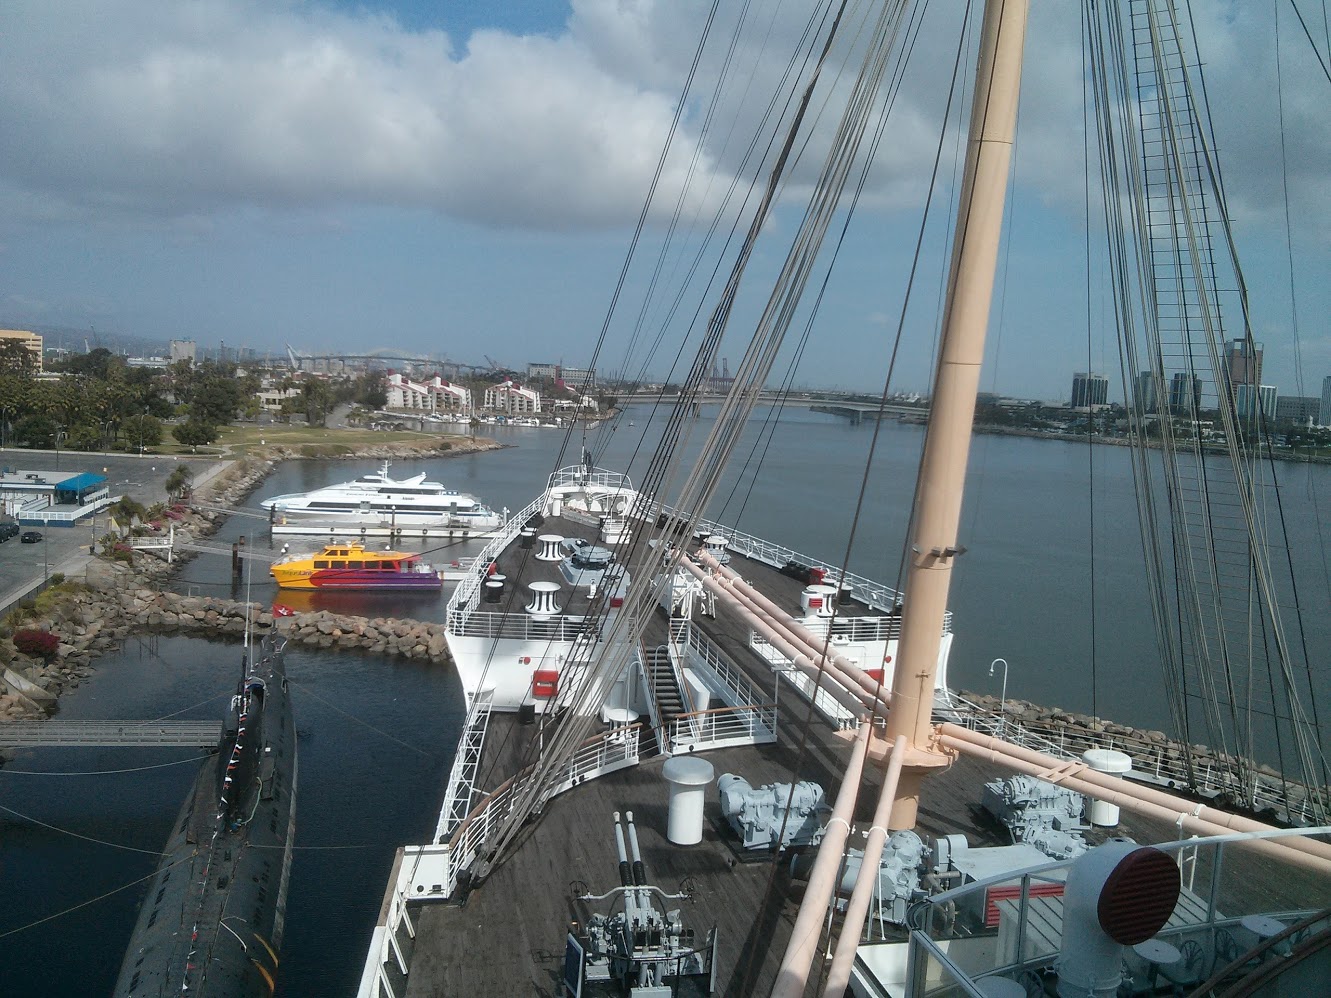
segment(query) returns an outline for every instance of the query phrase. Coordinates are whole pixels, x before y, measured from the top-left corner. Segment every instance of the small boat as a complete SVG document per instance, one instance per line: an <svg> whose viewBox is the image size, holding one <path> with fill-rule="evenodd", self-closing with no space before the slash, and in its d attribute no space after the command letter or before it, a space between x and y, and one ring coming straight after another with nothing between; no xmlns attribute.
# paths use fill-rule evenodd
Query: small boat
<svg viewBox="0 0 1331 998"><path fill-rule="evenodd" d="M442 578L439 572L421 560L419 555L389 550L379 551L366 550L361 543L325 545L320 552L301 556L275 563L269 571L280 587L287 589L314 590L429 590L442 588Z"/></svg>

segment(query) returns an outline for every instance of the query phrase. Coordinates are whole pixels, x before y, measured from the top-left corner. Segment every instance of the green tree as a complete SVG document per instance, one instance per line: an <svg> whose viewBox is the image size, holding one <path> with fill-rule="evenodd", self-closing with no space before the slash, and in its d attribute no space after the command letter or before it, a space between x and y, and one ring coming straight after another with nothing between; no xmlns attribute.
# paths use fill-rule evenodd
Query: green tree
<svg viewBox="0 0 1331 998"><path fill-rule="evenodd" d="M387 405L388 397L385 378L382 374L371 372L360 377L355 384L355 391L351 399L371 409L382 409Z"/></svg>
<svg viewBox="0 0 1331 998"><path fill-rule="evenodd" d="M333 404L333 394L328 383L320 379L311 378L305 380L302 384L302 396L303 410L309 425L326 425L327 415Z"/></svg>
<svg viewBox="0 0 1331 998"><path fill-rule="evenodd" d="M0 373L11 374L27 377L32 376L36 370L36 358L33 352L24 342L17 339L0 339Z"/></svg>
<svg viewBox="0 0 1331 998"><path fill-rule="evenodd" d="M123 437L126 445L129 449L137 451L142 447L151 447L160 444L163 436L163 425L157 418L140 413L129 417L123 423Z"/></svg>
<svg viewBox="0 0 1331 998"><path fill-rule="evenodd" d="M175 468L165 481L165 488L168 495L173 499L178 498L191 490L194 477L194 472L188 465L182 464Z"/></svg>
<svg viewBox="0 0 1331 998"><path fill-rule="evenodd" d="M53 419L41 413L30 413L17 420L13 425L13 439L22 446L33 447L46 447L50 445L57 430L57 425Z"/></svg>
<svg viewBox="0 0 1331 998"><path fill-rule="evenodd" d="M191 420L214 425L232 423L242 402L240 385L233 379L210 374L206 375L199 379L195 387L193 398L189 405L189 414Z"/></svg>
<svg viewBox="0 0 1331 998"><path fill-rule="evenodd" d="M100 449L103 441L99 426L88 424L77 424L70 427L64 441L64 446L72 450L92 451Z"/></svg>
<svg viewBox="0 0 1331 998"><path fill-rule="evenodd" d="M200 420L192 416L184 423L172 429L172 435L180 443L187 446L205 445L217 440L219 433L217 426Z"/></svg>

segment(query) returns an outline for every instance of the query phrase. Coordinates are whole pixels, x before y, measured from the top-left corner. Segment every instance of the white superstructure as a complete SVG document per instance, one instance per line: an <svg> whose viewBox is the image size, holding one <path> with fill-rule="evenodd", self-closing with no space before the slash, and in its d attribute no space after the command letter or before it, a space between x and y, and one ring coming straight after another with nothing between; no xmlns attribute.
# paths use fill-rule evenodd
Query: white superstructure
<svg viewBox="0 0 1331 998"><path fill-rule="evenodd" d="M402 480L391 479L386 462L380 472L365 474L352 481L329 486L309 492L281 495L262 501L260 506L285 521L318 519L335 520L348 525L393 525L401 527L436 525L447 522L479 531L494 530L503 524L503 517L471 495L446 488L439 482L427 481L424 473Z"/></svg>

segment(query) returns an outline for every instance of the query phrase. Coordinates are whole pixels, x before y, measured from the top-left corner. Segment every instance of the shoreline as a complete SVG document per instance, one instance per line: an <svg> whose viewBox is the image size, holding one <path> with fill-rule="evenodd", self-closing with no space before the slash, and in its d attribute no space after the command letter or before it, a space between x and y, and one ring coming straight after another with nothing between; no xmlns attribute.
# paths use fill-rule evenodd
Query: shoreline
<svg viewBox="0 0 1331 998"><path fill-rule="evenodd" d="M259 637L277 629L298 645L424 660L446 666L451 663L443 624L403 618L366 617L315 610L277 619L264 604L210 596L185 596L161 587L195 557L188 551L171 564L139 551L128 564L103 555L88 559L86 582L69 580L52 588L57 596L26 601L39 611L21 626L49 631L60 639L56 653L46 657L18 653L11 634L0 638L0 665L30 683L26 694L6 682L0 688L0 721L46 719L59 713L59 697L93 675L95 661L136 631L228 641L240 640L247 628ZM1228 757L1203 745L1189 745L1162 733L1010 698L1003 702L989 695L957 691L974 705L973 712L998 723L1013 722L1061 743L1099 748L1109 744L1130 754L1140 772L1165 769L1176 771L1186 758L1197 764L1225 763ZM197 500L231 508L243 502L272 472L280 461L300 457L252 456L220 464L200 488ZM218 509L189 507L174 524L184 539L208 537L231 513ZM348 459L378 456L391 447L347 455ZM500 449L509 445L497 444L454 454ZM1279 778L1270 766L1259 766L1259 773ZM0 760L11 754L0 750Z"/></svg>
<svg viewBox="0 0 1331 998"><path fill-rule="evenodd" d="M186 551L170 565L147 552L135 552L126 563L103 554L86 556L84 579L66 578L12 607L5 616L6 635L0 638L0 668L14 677L0 682L0 721L47 719L59 713L59 698L93 674L95 660L119 647L134 630L226 640L241 638L247 627L258 636L277 629L299 644L424 659L447 665L450 661L442 624L407 619L342 615L323 610L297 613L280 625L262 604L208 596L183 596L161 587L194 557ZM414 456L447 457L502 449L511 445L482 438L459 448L450 441L426 441L424 446L393 444L359 449L352 453L310 453L306 447L265 446L264 452L213 463L192 500L231 508L243 502L283 460L320 459L357 459ZM231 513L191 505L182 509L173 525L183 541L210 536ZM33 630L55 634L59 644L51 655L24 654L15 647L14 635Z"/></svg>
<svg viewBox="0 0 1331 998"><path fill-rule="evenodd" d="M1057 440L1071 443L1131 447L1135 442L1125 437L1110 437L1098 434L1072 434L1037 428L1011 427L994 424L975 423L972 432L979 434ZM1331 455L1300 454L1273 449L1267 456L1274 460L1298 464L1331 464ZM1219 455L1227 453L1223 444L1211 444L1203 446L1203 453ZM1144 444L1151 450L1163 450L1161 442L1147 439Z"/></svg>

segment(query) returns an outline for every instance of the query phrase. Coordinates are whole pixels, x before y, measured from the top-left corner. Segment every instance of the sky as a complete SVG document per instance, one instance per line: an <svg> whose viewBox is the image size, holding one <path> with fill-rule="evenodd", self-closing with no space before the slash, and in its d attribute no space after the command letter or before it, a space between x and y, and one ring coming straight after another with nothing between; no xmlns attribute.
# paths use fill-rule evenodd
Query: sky
<svg viewBox="0 0 1331 998"><path fill-rule="evenodd" d="M0 7L0 327L85 329L273 351L401 349L470 364L589 363L709 5L695 0L364 0L194 0L188 3L124 0L74 5L8 0ZM1289 5L1195 4L1229 201L1253 307L1254 336L1266 346L1265 378L1285 394L1317 394L1331 366L1326 275L1331 259L1331 87ZM1082 60L1075 4L1033 4L1008 230L982 388L1030 397L1066 398L1074 370L1118 371L1117 353L1097 316L1107 311L1103 274L1085 263ZM908 272L952 61L948 28L962 5L934 0L913 63L921 72L904 86L795 380L812 387L881 388L899 305L890 300ZM773 92L814 0L753 5L713 120L704 127L704 98L688 102L643 235L643 257L653 260L676 202L687 220L707 217L736 176L754 96ZM768 229L777 246L756 253L734 325L751 328L763 283L775 273L816 167L812 156L798 162ZM943 270L924 267L908 324L928 335ZM930 360L922 346L902 352L893 386L926 391ZM627 337L649 278L632 273L611 332ZM715 72L728 30L717 30L699 73ZM1320 21L1309 25L1324 60L1327 34ZM597 364L606 371L622 361L608 346ZM717 24L726 27L739 4L724 4ZM647 373L665 378L670 361L656 359Z"/></svg>

